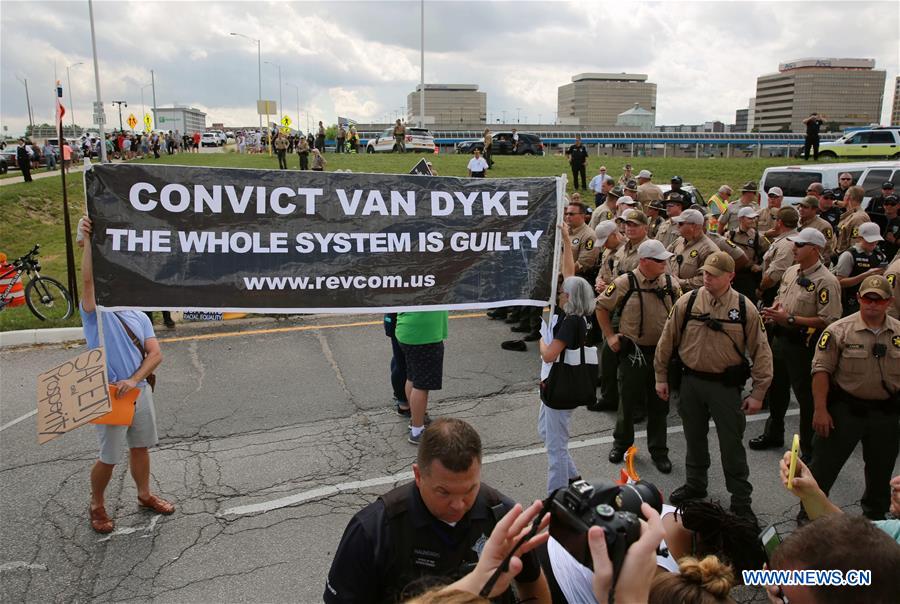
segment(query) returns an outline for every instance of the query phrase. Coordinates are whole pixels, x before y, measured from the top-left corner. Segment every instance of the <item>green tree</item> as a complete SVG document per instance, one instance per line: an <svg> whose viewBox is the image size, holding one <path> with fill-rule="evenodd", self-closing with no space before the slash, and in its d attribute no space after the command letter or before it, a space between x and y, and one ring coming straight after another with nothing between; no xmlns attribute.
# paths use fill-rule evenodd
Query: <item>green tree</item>
<svg viewBox="0 0 900 604"><path fill-rule="evenodd" d="M337 124L333 124L326 127L326 140L332 140L336 139L337 132L338 128Z"/></svg>

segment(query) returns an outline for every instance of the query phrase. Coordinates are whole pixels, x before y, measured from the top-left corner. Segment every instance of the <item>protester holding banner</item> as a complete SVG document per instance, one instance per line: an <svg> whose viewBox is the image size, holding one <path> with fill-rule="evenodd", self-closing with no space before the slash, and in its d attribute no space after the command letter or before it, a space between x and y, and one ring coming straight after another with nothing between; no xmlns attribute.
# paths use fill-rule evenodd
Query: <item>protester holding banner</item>
<svg viewBox="0 0 900 604"><path fill-rule="evenodd" d="M145 314L137 310L107 311L102 313L104 340L100 342L98 315L94 294L93 268L91 244L91 221L85 216L79 224L83 238L78 244L83 246L82 267L82 298L80 308L85 338L89 349L103 346L106 352L109 383L117 389L117 396L123 396L135 389L140 389L131 426L98 424L96 428L100 447L99 457L91 471L91 498L89 513L92 529L103 534L114 531L114 523L106 513L104 494L116 464L122 462L122 450L127 442L129 450L129 468L136 485L139 506L161 514L173 514L175 506L150 492L150 461L148 449L158 443L151 382L155 384L153 372L162 361L162 354L151 323Z"/></svg>

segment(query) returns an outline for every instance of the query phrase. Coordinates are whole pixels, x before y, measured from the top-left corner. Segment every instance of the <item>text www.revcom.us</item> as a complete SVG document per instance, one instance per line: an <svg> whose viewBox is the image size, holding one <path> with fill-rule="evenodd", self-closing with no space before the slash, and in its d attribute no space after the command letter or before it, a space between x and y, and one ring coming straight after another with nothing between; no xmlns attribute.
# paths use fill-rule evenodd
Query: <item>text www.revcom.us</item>
<svg viewBox="0 0 900 604"><path fill-rule="evenodd" d="M387 289L432 287L435 283L435 275L412 275L407 278L397 275L389 275L385 276L373 275L369 276L355 275L357 276L275 277L243 277L245 288L250 291L299 290L317 290L326 289L330 290L347 289Z"/></svg>

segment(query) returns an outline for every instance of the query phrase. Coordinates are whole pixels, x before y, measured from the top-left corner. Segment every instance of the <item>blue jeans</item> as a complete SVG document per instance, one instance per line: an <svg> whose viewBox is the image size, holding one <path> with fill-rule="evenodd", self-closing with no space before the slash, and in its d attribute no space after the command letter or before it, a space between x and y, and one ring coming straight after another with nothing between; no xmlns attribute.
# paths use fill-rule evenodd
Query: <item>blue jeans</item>
<svg viewBox="0 0 900 604"><path fill-rule="evenodd" d="M407 380L406 361L405 355L395 336L390 336L393 353L390 363L390 376L394 399L400 403L407 404L407 399L405 391L405 385Z"/></svg>
<svg viewBox="0 0 900 604"><path fill-rule="evenodd" d="M570 479L578 477L579 473L568 451L569 429L572 410L560 410L549 408L541 402L538 420L538 434L544 441L548 456L548 480L547 484L548 494L559 488L567 487Z"/></svg>

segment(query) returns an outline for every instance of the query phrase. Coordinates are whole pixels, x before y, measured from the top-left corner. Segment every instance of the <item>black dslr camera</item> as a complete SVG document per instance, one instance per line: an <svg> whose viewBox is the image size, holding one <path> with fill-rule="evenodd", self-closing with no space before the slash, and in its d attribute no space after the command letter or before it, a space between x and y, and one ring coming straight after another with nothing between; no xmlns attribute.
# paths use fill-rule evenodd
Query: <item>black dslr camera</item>
<svg viewBox="0 0 900 604"><path fill-rule="evenodd" d="M658 488L646 481L640 480L635 483L622 485L607 481L590 484L585 481L577 481L565 489L559 489L552 495L551 510L550 535L584 566L593 570L592 560L587 539L587 532L593 525L604 528L608 554L613 566L613 578L617 578L628 549L640 536L641 503L646 502L658 512L662 511L662 496Z"/></svg>

